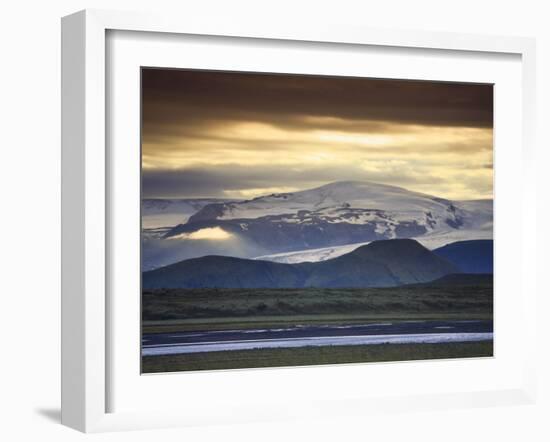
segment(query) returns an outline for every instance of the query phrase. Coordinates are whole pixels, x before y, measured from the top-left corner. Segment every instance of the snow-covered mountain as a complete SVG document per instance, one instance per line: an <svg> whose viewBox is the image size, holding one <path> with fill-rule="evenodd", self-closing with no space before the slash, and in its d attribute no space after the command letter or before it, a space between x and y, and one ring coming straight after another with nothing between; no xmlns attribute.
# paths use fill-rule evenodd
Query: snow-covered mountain
<svg viewBox="0 0 550 442"><path fill-rule="evenodd" d="M369 182L346 181L332 183L313 189L292 193L273 194L239 202L227 202L207 205L189 219L189 223L209 221L223 221L267 218L273 222L308 225L322 222L367 225L374 226L376 233L389 239L401 236L399 230L414 230L423 234L450 228L457 229L461 227L478 228L485 223L492 223L492 200L457 202L392 186Z"/></svg>
<svg viewBox="0 0 550 442"><path fill-rule="evenodd" d="M453 201L435 196L410 191L403 188L369 182L346 181L332 183L313 189L290 193L268 195L245 201L211 200L143 200L142 265L144 269L151 269L185 259L209 255L217 255L263 259L286 263L322 261L348 253L361 245L377 240L403 238L414 238L430 250L456 241L474 239L492 239L492 200L466 201Z"/></svg>
<svg viewBox="0 0 550 442"><path fill-rule="evenodd" d="M190 232L207 227L220 227L232 233L245 235L279 252L364 242L380 239L408 238L445 233L460 230L492 230L492 201L457 202L392 186L369 182L346 181L332 183L313 189L291 193L273 194L239 202L226 202L209 204L190 217L187 223L177 226L167 233L167 237Z"/></svg>
<svg viewBox="0 0 550 442"><path fill-rule="evenodd" d="M393 232L393 226L400 221L414 221L431 229L438 220L453 224L461 223L460 217L451 201L407 190L399 187L369 182L343 181L329 184L313 189L291 193L272 194L245 201L229 203L213 204L205 207L193 216L189 221L251 219L269 216L287 215L283 219L288 223L308 222L308 218L318 217L333 223L340 222L359 224L378 223L381 229L388 229ZM389 219L383 216L393 216Z"/></svg>
<svg viewBox="0 0 550 442"><path fill-rule="evenodd" d="M141 201L142 217L142 224L144 229L157 229L165 227L172 227L179 224L187 222L190 216L201 210L205 206L209 204L225 202L230 200L216 199L210 199L144 199Z"/></svg>

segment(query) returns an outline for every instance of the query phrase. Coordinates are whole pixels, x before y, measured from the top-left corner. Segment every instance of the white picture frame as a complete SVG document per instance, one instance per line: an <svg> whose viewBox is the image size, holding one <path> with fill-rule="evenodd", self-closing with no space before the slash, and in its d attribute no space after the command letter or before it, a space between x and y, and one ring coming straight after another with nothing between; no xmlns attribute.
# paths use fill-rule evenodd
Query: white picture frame
<svg viewBox="0 0 550 442"><path fill-rule="evenodd" d="M409 31L393 31L308 24L301 27L267 22L218 23L191 17L169 17L95 10L87 10L62 18L62 344L62 424L87 432L208 424L213 416L173 411L109 411L108 396L113 387L109 374L112 358L108 337L111 318L108 296L109 278L110 206L106 123L108 85L106 81L107 51L106 36L109 31L135 31L168 34L229 37L353 45L474 52L482 56L486 53L511 54L521 57L522 92L521 137L522 180L521 197L523 221L535 217L535 176L529 173L534 163L535 47L534 39ZM344 399L340 402L328 398L309 410L294 409L290 412L278 407L248 416L226 416L227 422L242 422L289 417L325 416L337 414L365 414L375 410L392 412L414 408L421 409L498 405L504 403L532 403L536 391L534 352L528 344L522 362L524 369L521 385L499 389L406 396L390 395L386 397ZM536 240L524 235L521 242L521 294L522 320L527 336L534 336L536 320L536 299L535 272Z"/></svg>

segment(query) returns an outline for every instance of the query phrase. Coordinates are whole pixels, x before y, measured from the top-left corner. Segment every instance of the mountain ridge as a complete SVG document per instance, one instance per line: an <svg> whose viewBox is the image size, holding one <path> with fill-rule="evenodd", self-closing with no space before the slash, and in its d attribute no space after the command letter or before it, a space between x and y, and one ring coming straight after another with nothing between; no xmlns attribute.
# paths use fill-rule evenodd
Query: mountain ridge
<svg viewBox="0 0 550 442"><path fill-rule="evenodd" d="M468 240L466 241L460 241L449 244L432 251L437 255L456 265L462 272L476 274L489 274L493 273L493 240Z"/></svg>
<svg viewBox="0 0 550 442"><path fill-rule="evenodd" d="M469 203L464 208L457 202L393 186L369 182L345 181L331 183L316 188L290 193L278 193L259 197L249 200L207 204L189 218L186 223L179 224L166 233L164 237L169 238L207 228L219 227L231 234L246 238L272 253L292 252L296 250L328 247L386 239L411 238L441 232L456 231L466 226L471 230L479 227L476 218L481 219L485 225L492 220L492 209L490 205Z"/></svg>
<svg viewBox="0 0 550 442"><path fill-rule="evenodd" d="M378 240L413 238L431 249L459 240L492 238L492 200L455 201L405 189L397 186L361 181L342 181L296 192L274 193L246 200L207 200L193 201L194 209L186 202L171 205L168 209L162 209L166 201L151 201L142 219L142 269L148 270L186 259L212 254L250 258L268 257L271 261L293 263L304 261L319 261L349 252L353 244L363 244ZM296 252L304 252L290 257L272 255L290 254ZM313 254L307 251L325 248ZM208 235L217 234L216 238Z"/></svg>
<svg viewBox="0 0 550 442"><path fill-rule="evenodd" d="M212 255L185 260L157 269L142 273L142 285L144 289L161 288L248 288L357 287L388 287L430 281L451 273L458 273L458 269L446 260L437 256L414 240L406 239L375 241L349 253L333 259L316 263L283 264L266 261Z"/></svg>

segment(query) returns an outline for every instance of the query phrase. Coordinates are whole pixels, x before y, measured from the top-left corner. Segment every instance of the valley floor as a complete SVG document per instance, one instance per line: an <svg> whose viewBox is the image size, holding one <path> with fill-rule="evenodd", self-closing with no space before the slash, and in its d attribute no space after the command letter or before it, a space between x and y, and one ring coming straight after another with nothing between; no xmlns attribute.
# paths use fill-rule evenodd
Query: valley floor
<svg viewBox="0 0 550 442"><path fill-rule="evenodd" d="M393 344L354 346L305 347L297 349L262 349L238 351L224 351L176 355L142 357L142 373L157 373L202 370L278 367L313 365L358 363L444 359L488 357L493 356L493 340L489 341L428 344Z"/></svg>
<svg viewBox="0 0 550 442"><path fill-rule="evenodd" d="M485 278L468 285L435 285L425 284L393 288L371 289L176 289L144 291L142 309L142 371L146 373L199 370L370 362L491 356L493 333L493 301L492 280Z"/></svg>

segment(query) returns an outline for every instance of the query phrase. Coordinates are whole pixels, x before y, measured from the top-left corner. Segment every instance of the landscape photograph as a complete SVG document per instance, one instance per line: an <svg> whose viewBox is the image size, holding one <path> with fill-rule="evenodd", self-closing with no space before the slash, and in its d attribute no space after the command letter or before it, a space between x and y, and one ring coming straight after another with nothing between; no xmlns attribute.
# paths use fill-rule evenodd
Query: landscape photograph
<svg viewBox="0 0 550 442"><path fill-rule="evenodd" d="M308 75L150 68L141 68L141 373L153 373L487 357L493 357L493 85L487 84Z"/></svg>

